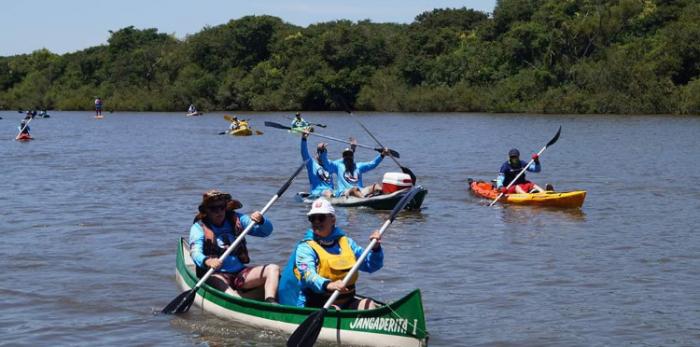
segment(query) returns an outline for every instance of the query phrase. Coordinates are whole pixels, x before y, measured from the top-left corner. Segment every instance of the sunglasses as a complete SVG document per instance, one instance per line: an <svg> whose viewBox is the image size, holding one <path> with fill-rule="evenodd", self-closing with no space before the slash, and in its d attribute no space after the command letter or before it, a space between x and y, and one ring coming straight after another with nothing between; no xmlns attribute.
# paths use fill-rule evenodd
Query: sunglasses
<svg viewBox="0 0 700 347"><path fill-rule="evenodd" d="M322 223L323 222L326 220L327 216L328 215L322 214L316 214L308 216L308 218L309 222L313 222L316 220L317 220Z"/></svg>
<svg viewBox="0 0 700 347"><path fill-rule="evenodd" d="M226 204L218 204L216 205L212 205L207 208L208 211L213 212L217 212L224 211L226 207Z"/></svg>

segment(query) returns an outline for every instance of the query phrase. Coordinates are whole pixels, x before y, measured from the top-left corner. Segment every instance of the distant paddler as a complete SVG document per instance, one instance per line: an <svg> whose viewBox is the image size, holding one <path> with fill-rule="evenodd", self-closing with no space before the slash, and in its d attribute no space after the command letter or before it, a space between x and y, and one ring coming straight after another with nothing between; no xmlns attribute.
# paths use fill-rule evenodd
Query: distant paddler
<svg viewBox="0 0 700 347"><path fill-rule="evenodd" d="M308 122L301 117L301 113L300 112L296 112L295 114L295 118L292 120L291 125L293 131L302 131L308 129L306 128L311 128Z"/></svg>
<svg viewBox="0 0 700 347"><path fill-rule="evenodd" d="M228 133L232 133L240 128L240 124L241 124L237 117L235 115L231 117L231 122L228 131Z"/></svg>
<svg viewBox="0 0 700 347"><path fill-rule="evenodd" d="M204 114L201 112L199 112L194 104L190 104L188 108L186 116L198 116Z"/></svg>
<svg viewBox="0 0 700 347"><path fill-rule="evenodd" d="M333 195L333 179L331 173L323 165L320 157L322 152L325 152L325 143L318 143L314 158L312 161L309 153L307 139L309 135L309 131L305 131L302 135L301 142L301 154L302 158L306 163L307 174L310 186L310 196L314 198L317 197L322 197L331 198Z"/></svg>
<svg viewBox="0 0 700 347"><path fill-rule="evenodd" d="M31 140L32 138L30 134L30 129L29 124L32 120L33 118L29 115L27 115L21 122L19 126L18 127L19 132L16 137L15 139L18 140Z"/></svg>
<svg viewBox="0 0 700 347"><path fill-rule="evenodd" d="M94 102L95 108L95 116L96 118L100 118L104 116L102 116L103 103L102 99L98 96L97 96Z"/></svg>

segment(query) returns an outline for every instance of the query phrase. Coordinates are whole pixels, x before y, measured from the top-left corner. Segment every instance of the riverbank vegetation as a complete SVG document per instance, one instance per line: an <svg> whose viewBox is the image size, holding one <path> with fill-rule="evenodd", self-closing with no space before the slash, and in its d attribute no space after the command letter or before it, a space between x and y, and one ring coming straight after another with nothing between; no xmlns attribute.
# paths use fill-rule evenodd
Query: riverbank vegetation
<svg viewBox="0 0 700 347"><path fill-rule="evenodd" d="M0 109L39 108L74 110L91 109L94 96L101 96L107 110L162 111L184 111L191 102L203 110L339 110L346 103L359 110L398 111L439 111L654 114L659 113L700 114L700 3L695 0L499 0L492 14L466 9L438 9L420 14L409 24L338 21L298 27L271 16L248 16L202 30L181 40L157 30L128 27L112 32L107 44L59 56L41 48L31 54L0 58Z"/></svg>

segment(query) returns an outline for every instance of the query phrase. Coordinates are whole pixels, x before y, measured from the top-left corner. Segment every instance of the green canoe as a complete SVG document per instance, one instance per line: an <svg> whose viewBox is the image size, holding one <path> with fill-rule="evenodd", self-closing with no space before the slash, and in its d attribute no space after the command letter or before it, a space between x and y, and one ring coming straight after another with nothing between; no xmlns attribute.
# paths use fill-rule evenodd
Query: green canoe
<svg viewBox="0 0 700 347"><path fill-rule="evenodd" d="M370 310L344 310L338 311L330 310L325 316L323 326L318 340L341 344L372 346L427 346L428 336L420 292L416 290L393 303ZM250 326L290 334L311 314L318 309L270 304L266 302L229 295L205 284L198 290L194 303L205 311L221 318L238 322ZM195 268L190 256L188 242L183 238L179 244L176 263L176 282L182 291L192 289L198 280L195 274Z"/></svg>

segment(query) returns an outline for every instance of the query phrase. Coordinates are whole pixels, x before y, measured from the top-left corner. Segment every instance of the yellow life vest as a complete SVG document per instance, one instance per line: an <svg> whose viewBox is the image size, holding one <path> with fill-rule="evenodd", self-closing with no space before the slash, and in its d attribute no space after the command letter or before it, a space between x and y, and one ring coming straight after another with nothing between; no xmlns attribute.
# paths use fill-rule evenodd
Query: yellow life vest
<svg viewBox="0 0 700 347"><path fill-rule="evenodd" d="M347 237L343 236L338 239L340 250L340 254L332 254L328 252L320 245L316 241L310 240L306 243L317 253L318 259L317 273L321 276L328 279L332 282L338 280L342 280L356 262L356 257L351 247ZM359 276L357 271L347 284L349 288L355 284ZM301 274L295 266L294 272L297 278L301 280Z"/></svg>

